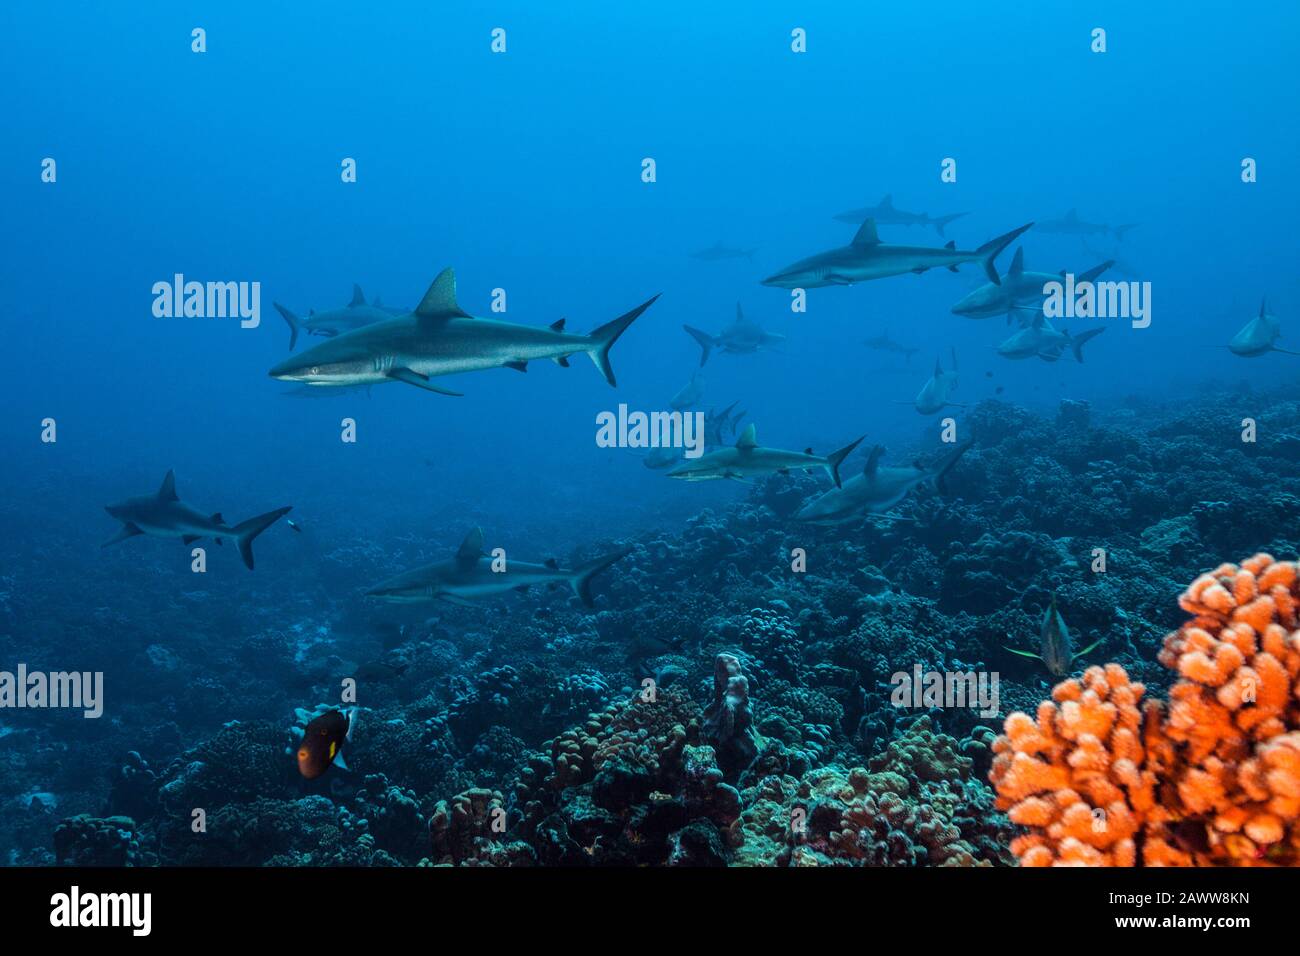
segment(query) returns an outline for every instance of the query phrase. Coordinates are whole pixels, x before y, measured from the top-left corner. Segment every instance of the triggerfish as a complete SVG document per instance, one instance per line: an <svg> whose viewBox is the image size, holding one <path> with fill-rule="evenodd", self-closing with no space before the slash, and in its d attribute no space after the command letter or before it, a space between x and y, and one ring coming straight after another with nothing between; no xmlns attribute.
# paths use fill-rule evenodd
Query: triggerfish
<svg viewBox="0 0 1300 956"><path fill-rule="evenodd" d="M353 723L349 716L338 710L329 710L311 720L307 725L296 755L298 768L303 777L309 780L317 779L325 773L332 764L344 770L348 769L341 752L344 743L350 740L351 730Z"/></svg>

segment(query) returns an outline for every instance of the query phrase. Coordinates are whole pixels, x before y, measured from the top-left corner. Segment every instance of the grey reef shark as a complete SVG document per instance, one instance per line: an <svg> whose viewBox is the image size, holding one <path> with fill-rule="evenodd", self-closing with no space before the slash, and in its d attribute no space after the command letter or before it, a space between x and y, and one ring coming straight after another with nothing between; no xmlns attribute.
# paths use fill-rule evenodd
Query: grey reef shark
<svg viewBox="0 0 1300 956"><path fill-rule="evenodd" d="M327 387L403 382L439 394L458 396L462 394L433 383L440 376L496 368L510 368L524 373L530 361L548 359L566 368L573 354L586 354L611 386L617 384L609 359L610 348L634 321L658 299L657 295L587 335L566 333L563 317L545 328L471 316L456 303L454 270L448 268L438 275L413 313L385 320L341 334L278 364L268 374L277 379Z"/></svg>
<svg viewBox="0 0 1300 956"><path fill-rule="evenodd" d="M466 605L476 600L515 591L526 591L533 586L568 586L588 608L594 606L590 586L592 578L630 553L632 548L624 548L571 569L562 568L554 559L541 564L525 562L506 557L502 569L494 569L496 559L484 552L484 538L482 529L475 527L466 537L451 559L419 567L395 576L366 591L366 596L387 602L407 604L443 600L453 604Z"/></svg>
<svg viewBox="0 0 1300 956"><path fill-rule="evenodd" d="M290 352L295 348L300 333L317 336L332 337L377 323L393 317L393 313L379 304L378 299L372 304L367 304L360 286L354 284L353 297L347 306L318 312L312 311L306 319L302 319L286 307L277 302L272 303L290 327Z"/></svg>
<svg viewBox="0 0 1300 956"><path fill-rule="evenodd" d="M922 415L934 414L949 406L964 407L963 405L951 401L951 395L958 385L957 355L954 348L952 354L952 369L945 371L942 366L941 361L937 356L932 376L925 383L914 401L900 403L912 405Z"/></svg>
<svg viewBox="0 0 1300 956"><path fill-rule="evenodd" d="M757 444L755 424L749 424L733 447L724 447L707 453L696 459L686 459L669 473L667 477L689 481L728 479L740 481L793 470L825 469L837 488L841 486L839 466L863 439L859 438L851 443L823 457L815 455L810 448L802 452L762 447Z"/></svg>
<svg viewBox="0 0 1300 956"><path fill-rule="evenodd" d="M1258 315L1252 319L1232 338L1227 347L1232 353L1242 357L1258 357L1271 352L1295 355L1300 353L1276 346L1275 342L1281 336L1280 323L1276 316L1267 310L1266 303L1262 301Z"/></svg>
<svg viewBox="0 0 1300 956"><path fill-rule="evenodd" d="M918 463L902 467L882 467L880 461L885 449L880 445L873 446L862 472L845 481L841 487L832 488L802 508L795 516L796 520L823 525L836 525L870 516L896 519L888 510L904 500L911 491L924 484L930 484L940 491L944 491L944 477L973 443L968 441L943 455L935 466L926 466Z"/></svg>
<svg viewBox="0 0 1300 956"><path fill-rule="evenodd" d="M920 274L932 268L946 268L956 273L960 264L980 262L992 283L997 284L1001 281L995 267L995 258L1008 245L1034 224L1029 223L985 243L973 251L958 250L954 241L941 248L885 244L880 241L874 220L866 219L849 245L823 252L795 262L762 281L764 285L790 289L805 289L839 285L846 285L910 273Z"/></svg>
<svg viewBox="0 0 1300 956"><path fill-rule="evenodd" d="M1017 360L1037 357L1046 362L1056 362L1068 348L1078 362L1083 363L1083 347L1088 341L1104 332L1105 327L1091 328L1074 337L1066 329L1056 330L1040 311L1033 318L1032 322L999 344L996 351L1005 358Z"/></svg>
<svg viewBox="0 0 1300 956"><path fill-rule="evenodd" d="M1060 219L1041 220L1038 227L1040 232L1052 234L1081 236L1100 235L1112 235L1117 241L1122 240L1125 233L1129 230L1136 227L1135 223L1113 227L1106 224L1090 223L1079 218L1075 209L1071 209Z"/></svg>
<svg viewBox="0 0 1300 956"><path fill-rule="evenodd" d="M926 213L913 213L894 207L891 194L886 194L877 206L869 206L847 211L834 216L835 220L858 225L868 219L874 220L877 225L934 226L941 237L945 235L944 230L946 225L967 214L959 213L936 217L931 217Z"/></svg>
<svg viewBox="0 0 1300 956"><path fill-rule="evenodd" d="M1005 315L1008 325L1015 316L1022 326L1032 324L1033 313L1042 313L1047 295L1044 291L1045 284L1060 281L1067 275L1063 270L1057 275L1024 270L1022 246L1016 250L1009 268L998 284L988 283L973 290L952 307L952 313L973 319L984 319ZM1076 283L1093 282L1115 263L1108 260L1077 276Z"/></svg>
<svg viewBox="0 0 1300 956"><path fill-rule="evenodd" d="M157 494L130 498L117 504L106 506L107 513L122 523L122 528L114 538L104 543L105 547L138 535L168 538L180 538L186 545L202 538L213 538L219 546L225 538L233 538L244 563L251 571L254 567L252 541L293 508L283 507L249 519L234 526L227 525L221 513L207 514L181 501L176 492L174 471L169 469Z"/></svg>
<svg viewBox="0 0 1300 956"><path fill-rule="evenodd" d="M735 320L722 329L716 336L688 325L683 325L683 329L699 344L702 350L700 367L705 365L714 349L727 354L752 354L766 350L771 350L785 341L785 335L768 332L755 322L745 318L740 302L737 302Z"/></svg>
<svg viewBox="0 0 1300 956"><path fill-rule="evenodd" d="M690 253L690 257L704 261L718 261L730 259L743 258L752 262L753 255L757 252L757 248L749 249L734 248L726 246L719 240L712 246Z"/></svg>

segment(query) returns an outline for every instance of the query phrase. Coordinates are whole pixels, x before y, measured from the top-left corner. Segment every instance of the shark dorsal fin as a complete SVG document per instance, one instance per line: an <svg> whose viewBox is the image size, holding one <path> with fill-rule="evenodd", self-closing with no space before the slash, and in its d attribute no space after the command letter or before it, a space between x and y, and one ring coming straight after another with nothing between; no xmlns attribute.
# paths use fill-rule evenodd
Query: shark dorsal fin
<svg viewBox="0 0 1300 956"><path fill-rule="evenodd" d="M565 329L566 318L561 318L550 325L550 330L557 332L561 332Z"/></svg>
<svg viewBox="0 0 1300 956"><path fill-rule="evenodd" d="M881 209L892 209L892 194L886 194L879 204Z"/></svg>
<svg viewBox="0 0 1300 956"><path fill-rule="evenodd" d="M940 357L937 356L934 371L934 377L937 378L941 377L943 373Z"/></svg>
<svg viewBox="0 0 1300 956"><path fill-rule="evenodd" d="M456 560L462 564L471 564L476 563L483 553L483 545L484 537L481 528L476 526L467 535L456 553Z"/></svg>
<svg viewBox="0 0 1300 956"><path fill-rule="evenodd" d="M884 451L884 446L876 444L872 447L870 451L866 462L864 466L863 473L868 479L874 477L878 469L880 460Z"/></svg>
<svg viewBox="0 0 1300 956"><path fill-rule="evenodd" d="M167 501L175 501L179 500L175 487L175 479L174 470L169 470L166 474L158 493L158 497L162 500Z"/></svg>
<svg viewBox="0 0 1300 956"><path fill-rule="evenodd" d="M349 307L358 307L366 304L365 302L364 295L360 286L354 283L352 299L349 304Z"/></svg>
<svg viewBox="0 0 1300 956"><path fill-rule="evenodd" d="M1016 252L1010 265L1008 272L1008 276L1017 276L1023 273L1023 246L1017 248Z"/></svg>
<svg viewBox="0 0 1300 956"><path fill-rule="evenodd" d="M471 317L461 309L456 301L454 269L447 267L434 280L415 311L418 317L424 319L440 319L457 317L466 318Z"/></svg>
<svg viewBox="0 0 1300 956"><path fill-rule="evenodd" d="M744 317L741 305L742 304L738 301L736 305L736 322L739 324L744 322Z"/></svg>
<svg viewBox="0 0 1300 956"><path fill-rule="evenodd" d="M880 243L874 219L868 218L861 225L852 242L853 246L866 246L875 245Z"/></svg>
<svg viewBox="0 0 1300 956"><path fill-rule="evenodd" d="M757 447L756 430L756 424L750 423L743 432L737 441L736 446L739 449L747 449Z"/></svg>

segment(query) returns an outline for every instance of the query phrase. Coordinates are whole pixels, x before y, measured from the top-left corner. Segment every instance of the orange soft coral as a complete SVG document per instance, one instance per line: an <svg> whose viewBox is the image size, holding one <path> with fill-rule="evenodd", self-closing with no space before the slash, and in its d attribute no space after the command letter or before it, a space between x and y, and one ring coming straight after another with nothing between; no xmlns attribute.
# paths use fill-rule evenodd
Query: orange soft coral
<svg viewBox="0 0 1300 956"><path fill-rule="evenodd" d="M1158 660L1179 674L1166 707L1141 701L1144 689L1115 664L1087 669L1081 680L1065 680L1039 708L1037 722L1022 713L1011 714L996 744L991 778L999 794L997 806L1029 831L1011 847L1024 865L1300 865L1300 575L1294 562L1278 562L1262 553L1238 565L1226 564L1196 579L1178 601L1194 618L1166 638Z"/></svg>

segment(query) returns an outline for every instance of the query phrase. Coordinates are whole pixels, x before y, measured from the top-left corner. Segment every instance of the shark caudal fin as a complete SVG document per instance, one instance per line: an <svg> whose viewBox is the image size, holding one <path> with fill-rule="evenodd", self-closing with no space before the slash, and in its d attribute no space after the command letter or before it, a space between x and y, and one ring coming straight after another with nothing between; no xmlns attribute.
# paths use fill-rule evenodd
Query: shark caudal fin
<svg viewBox="0 0 1300 956"><path fill-rule="evenodd" d="M590 585L592 578L618 561L630 554L633 548L625 548L603 557L595 559L582 565L574 570L569 580L569 584L585 606L589 608L594 607L594 601L591 594Z"/></svg>
<svg viewBox="0 0 1300 956"><path fill-rule="evenodd" d="M862 436L848 445L827 455L827 469L836 487L842 487L841 478L839 472L839 467L842 463L863 440L866 436Z"/></svg>
<svg viewBox="0 0 1300 956"><path fill-rule="evenodd" d="M702 354L700 362L700 367L704 366L710 356L712 347L714 343L714 338L706 332L692 327L688 325L683 325L683 329L696 340L702 350Z"/></svg>
<svg viewBox="0 0 1300 956"><path fill-rule="evenodd" d="M1068 331L1066 334L1071 350L1074 356L1079 363L1083 362L1082 347L1090 340L1105 331L1105 327L1101 327L1088 330L1076 336L1069 336Z"/></svg>
<svg viewBox="0 0 1300 956"><path fill-rule="evenodd" d="M1030 222L1008 233L987 242L975 251L982 256L982 264L990 281L996 285L1001 285L1001 280L996 269L995 260L999 253L1018 237L1035 224Z"/></svg>
<svg viewBox="0 0 1300 956"><path fill-rule="evenodd" d="M247 568L251 570L255 567L251 546L254 539L284 515L291 511L292 507L284 507L247 520L235 526L232 530L232 535L236 540L240 554Z"/></svg>
<svg viewBox="0 0 1300 956"><path fill-rule="evenodd" d="M947 493L945 480L948 473L961 457L974 445L974 440L968 440L955 449L942 461L936 467L931 477L935 487L942 495Z"/></svg>
<svg viewBox="0 0 1300 956"><path fill-rule="evenodd" d="M290 310L277 302L272 303L275 308L285 320L289 327L290 331L290 335L289 350L291 351L295 348L300 329L300 322L296 315Z"/></svg>
<svg viewBox="0 0 1300 956"><path fill-rule="evenodd" d="M935 226L939 236L945 237L945 229L946 225L959 218L967 214L965 213L959 213L938 217L931 220L931 224Z"/></svg>
<svg viewBox="0 0 1300 956"><path fill-rule="evenodd" d="M1129 230L1136 227L1138 224L1135 223L1131 224L1126 224L1115 227L1111 229L1117 241L1122 241L1124 234Z"/></svg>
<svg viewBox="0 0 1300 956"><path fill-rule="evenodd" d="M658 294L625 314L593 330L588 337L591 344L588 354L595 365L611 386L616 386L616 379L609 361L609 350L617 340L635 320L659 298Z"/></svg>

